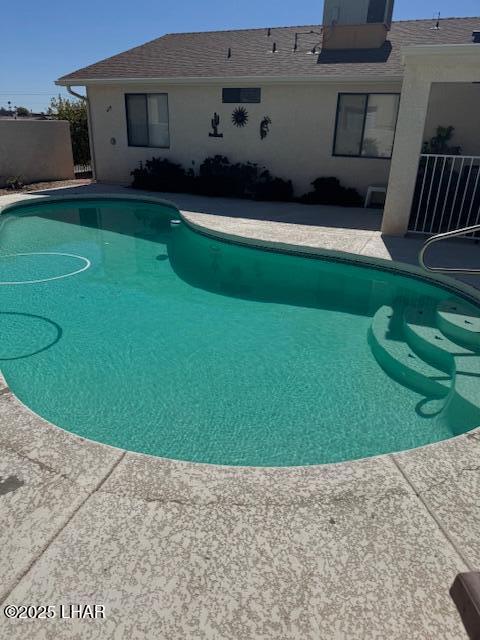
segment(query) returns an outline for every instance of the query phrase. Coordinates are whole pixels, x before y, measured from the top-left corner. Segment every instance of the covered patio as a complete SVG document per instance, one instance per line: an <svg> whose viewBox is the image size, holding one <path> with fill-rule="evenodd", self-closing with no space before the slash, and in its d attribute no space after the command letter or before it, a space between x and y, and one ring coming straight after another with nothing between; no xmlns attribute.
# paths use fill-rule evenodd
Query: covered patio
<svg viewBox="0 0 480 640"><path fill-rule="evenodd" d="M405 74L382 228L383 235L400 237L406 233L433 234L480 223L480 132L478 126L478 107L480 96L480 44L476 44L411 46L404 49Z"/></svg>

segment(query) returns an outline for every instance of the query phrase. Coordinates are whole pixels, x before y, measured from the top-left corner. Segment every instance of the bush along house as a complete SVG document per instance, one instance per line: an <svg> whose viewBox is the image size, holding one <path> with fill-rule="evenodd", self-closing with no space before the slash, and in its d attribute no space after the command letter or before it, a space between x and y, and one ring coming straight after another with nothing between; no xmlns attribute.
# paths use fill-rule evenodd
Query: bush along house
<svg viewBox="0 0 480 640"><path fill-rule="evenodd" d="M142 182L146 175L145 162L156 158L155 170L177 171L177 190L205 174L197 191L208 193L206 185L213 169L230 178L230 186L235 183L233 165L241 172L250 162L258 166L254 191L260 190L265 200L304 196L304 202L318 202L315 193L326 189L332 202L359 205L372 185L386 194L383 228L386 234L400 235L408 231L435 231L447 228L439 210L418 199L422 180L434 181L434 203L439 180L425 168L425 143L434 139L440 126L450 131L458 157L480 157L480 131L476 105L480 98L480 18L453 18L392 22L393 0L326 0L322 24L304 26L193 33L169 34L59 78L57 84L69 87L85 87L95 176L98 181L129 184L136 168L135 180ZM436 153L438 166L462 180L463 169ZM480 162L472 161L470 174L475 180ZM467 207L478 196L468 187ZM450 227L464 214L458 210Z"/></svg>

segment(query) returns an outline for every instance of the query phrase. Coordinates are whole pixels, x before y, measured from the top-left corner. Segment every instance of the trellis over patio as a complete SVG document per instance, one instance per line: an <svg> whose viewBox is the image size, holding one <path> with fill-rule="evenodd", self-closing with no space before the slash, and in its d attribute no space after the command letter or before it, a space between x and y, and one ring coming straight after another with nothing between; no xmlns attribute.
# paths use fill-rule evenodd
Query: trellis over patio
<svg viewBox="0 0 480 640"><path fill-rule="evenodd" d="M480 44L460 45L423 45L404 48L405 74L382 228L384 235L401 236L408 232L431 234L458 228L480 222L480 126L474 126L480 103ZM459 139L451 142L461 145L463 156L422 154L422 143L436 132L426 130L426 122L433 123L428 113L434 108L442 118L435 126L458 126ZM470 127L465 126L465 121L469 121Z"/></svg>

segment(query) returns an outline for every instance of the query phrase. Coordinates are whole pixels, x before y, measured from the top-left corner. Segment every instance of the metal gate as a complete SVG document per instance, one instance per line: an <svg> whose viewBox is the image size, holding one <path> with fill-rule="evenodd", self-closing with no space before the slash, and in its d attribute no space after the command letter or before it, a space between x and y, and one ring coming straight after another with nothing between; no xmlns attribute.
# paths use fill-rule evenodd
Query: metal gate
<svg viewBox="0 0 480 640"><path fill-rule="evenodd" d="M422 154L420 161L409 226L409 232L424 234L437 234L475 225L480 223L480 156Z"/></svg>

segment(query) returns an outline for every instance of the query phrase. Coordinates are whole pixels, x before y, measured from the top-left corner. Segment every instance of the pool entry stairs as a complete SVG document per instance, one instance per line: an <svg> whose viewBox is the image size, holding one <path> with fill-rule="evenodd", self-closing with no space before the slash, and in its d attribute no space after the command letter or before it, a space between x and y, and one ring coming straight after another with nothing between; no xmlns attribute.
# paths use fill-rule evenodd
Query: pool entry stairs
<svg viewBox="0 0 480 640"><path fill-rule="evenodd" d="M480 313L466 301L444 300L438 304L436 308L404 305L382 306L374 315L369 333L369 342L374 356L379 364L391 378L431 400L430 409L433 415L445 411L452 417L466 417L472 428L480 426Z"/></svg>

